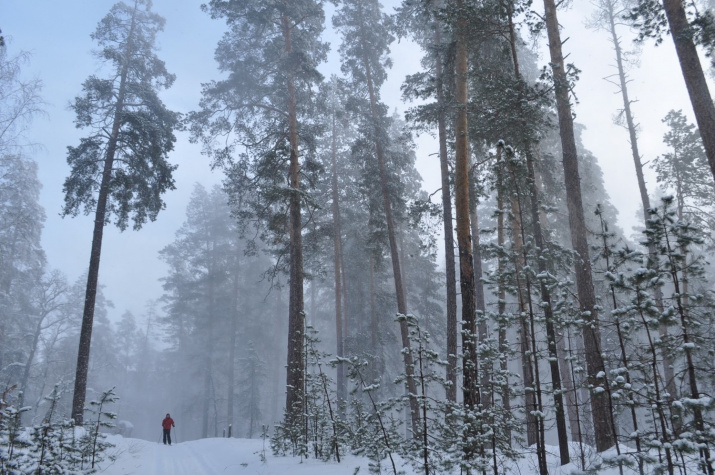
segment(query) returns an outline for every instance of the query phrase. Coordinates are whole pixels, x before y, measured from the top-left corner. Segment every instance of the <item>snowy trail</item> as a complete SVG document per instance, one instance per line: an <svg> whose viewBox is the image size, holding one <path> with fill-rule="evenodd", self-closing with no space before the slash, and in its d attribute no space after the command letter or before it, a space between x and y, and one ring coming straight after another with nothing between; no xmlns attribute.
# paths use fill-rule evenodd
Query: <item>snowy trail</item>
<svg viewBox="0 0 715 475"><path fill-rule="evenodd" d="M294 457L276 457L272 454L267 440L265 450L262 440L246 439L210 438L179 443L169 446L152 441L109 436L107 440L116 446L109 452L117 457L114 462L106 461L101 463L99 473L106 475L326 475L367 475L369 471L367 459L351 456L344 457L341 464L310 459L306 460ZM524 457L503 472L509 475L522 475L538 473L535 456L525 452ZM549 473L553 475L565 475L573 473L577 467L572 464L559 467L557 447L548 446L548 456ZM414 475L418 473L408 466L398 463L398 469L404 471L405 475ZM599 475L619 475L617 468L613 467L599 471ZM572 461L578 458L578 445L571 444ZM635 471L625 468L624 473L628 475L637 475Z"/></svg>
<svg viewBox="0 0 715 475"><path fill-rule="evenodd" d="M118 457L114 462L103 461L99 473L107 475L224 475L228 474L247 475L352 475L359 466L361 473L367 473L367 460L349 457L340 464L286 457L274 457L270 455L270 448L266 447L267 462L262 462L263 441L257 440L214 438L183 442L169 446L149 441L110 436L109 441L116 445L110 452Z"/></svg>
<svg viewBox="0 0 715 475"><path fill-rule="evenodd" d="M271 473L260 470L260 457L252 452L260 449L261 441L242 441L239 445L228 439L209 439L179 443L168 446L158 443L135 439L112 438L111 442L117 445L113 450L118 456L115 462L104 461L101 473L115 475L141 474L146 475L163 474L170 475L208 475L234 473L257 474Z"/></svg>

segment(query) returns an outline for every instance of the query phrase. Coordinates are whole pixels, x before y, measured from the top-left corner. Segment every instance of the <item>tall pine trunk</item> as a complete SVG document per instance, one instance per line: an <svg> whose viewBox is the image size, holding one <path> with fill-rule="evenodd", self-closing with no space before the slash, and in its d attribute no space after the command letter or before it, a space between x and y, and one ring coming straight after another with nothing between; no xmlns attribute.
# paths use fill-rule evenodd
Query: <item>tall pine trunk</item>
<svg viewBox="0 0 715 475"><path fill-rule="evenodd" d="M407 306L399 254L397 245L395 225L392 210L392 205L389 192L388 174L383 146L380 140L379 119L377 97L374 87L370 65L366 57L362 58L369 96L371 117L375 128L375 148L378 164L383 205L387 229L393 273L398 313L402 315L407 315ZM403 351L407 388L411 414L412 430L415 435L420 433L420 420L419 405L416 397L417 393L416 383L414 379L414 366L410 351ZM399 322L402 348L406 350L410 348L409 332L406 321L404 319Z"/></svg>
<svg viewBox="0 0 715 475"><path fill-rule="evenodd" d="M569 84L564 61L556 8L554 0L544 0L545 16L556 99L563 156L563 163L572 245L577 257L575 264L575 273L578 297L584 321L583 334L588 381L594 388L599 386L598 374L606 370L600 350L600 341L597 310L587 238L587 232L582 200L577 154L569 92ZM601 452L613 446L616 442L613 435L612 419L604 393L591 393L591 406L597 451Z"/></svg>
<svg viewBox="0 0 715 475"><path fill-rule="evenodd" d="M553 396L560 460L561 465L569 464L568 437L566 423L559 362L556 345L556 333L550 292L544 279L540 279L539 284L541 300L540 305L543 309L546 332ZM532 227L537 255L536 256L539 274L546 275L548 271L544 254L546 247L540 220L539 209L539 196L536 181L534 165L534 159L531 152L527 151L527 164L531 210Z"/></svg>
<svg viewBox="0 0 715 475"><path fill-rule="evenodd" d="M568 438L565 416L559 361L557 355L555 326L550 292L544 279L539 279L539 287L546 331L553 396L561 466L569 463ZM532 144L528 143L525 151L528 175L527 179L530 202L531 222L533 236L536 253L537 267L540 275L548 275L545 257L543 255L546 249L539 209L539 192L536 181L536 175L532 150ZM516 34L513 19L513 13L510 9L509 20L510 46L511 50L515 77L518 81L522 81L516 45Z"/></svg>
<svg viewBox="0 0 715 475"><path fill-rule="evenodd" d="M124 62L120 75L120 82L116 102L112 127L108 142L95 213L93 234L84 305L78 350L72 408L71 416L76 425L83 425L83 413L86 394L93 322L96 300L103 234L106 218L106 211L110 184L116 151L125 99L127 77L129 70L129 59L131 52L135 26L136 4L124 56Z"/></svg>
<svg viewBox="0 0 715 475"><path fill-rule="evenodd" d="M211 261L208 268L208 317L205 329L206 335L206 339L204 343L206 350L204 368L204 375L202 405L202 438L208 438L210 405L211 395L213 391L213 345L214 337L213 333L215 316L215 295L214 272L213 265ZM213 248L212 243L207 243L208 250L212 262L213 261Z"/></svg>
<svg viewBox="0 0 715 475"><path fill-rule="evenodd" d="M480 404L480 392L478 376L476 313L475 283L470 224L469 175L470 162L469 157L468 118L468 53L466 16L460 11L464 8L462 0L456 0L456 6L459 11L456 30L455 87L456 112L455 117L455 202L457 237L460 271L460 285L462 305L463 392L463 402L466 410L477 411ZM471 455L471 448L467 447L467 456Z"/></svg>
<svg viewBox="0 0 715 475"><path fill-rule="evenodd" d="M446 108L444 93L443 56L441 52L442 43L441 32L442 34L441 23L437 18L435 22L434 45L437 52L435 60L435 70L437 94L439 158L440 162L442 206L443 214L446 290L447 330L447 364L446 369L448 385L446 391L447 399L452 402L457 402L457 343L458 339L457 316L456 268L455 264L453 222L450 186L449 166L445 112ZM435 2L435 8L439 8L441 0Z"/></svg>
<svg viewBox="0 0 715 475"><path fill-rule="evenodd" d="M232 303L232 312L230 324L229 345L229 350L227 370L227 425L233 427L234 422L235 390L235 366L237 335L237 331L239 312L239 284L240 268L238 256L236 256L236 265L234 271Z"/></svg>
<svg viewBox="0 0 715 475"><path fill-rule="evenodd" d="M486 319L486 308L484 286L482 281L483 273L480 244L478 210L478 201L476 186L476 169L470 176L469 188L470 192L470 224L472 245L475 288L475 301L476 311L479 318L476 324L477 332L477 340L480 344L485 343L488 337L488 331ZM482 391L486 391L490 386L491 376L491 368L485 365L480 365L479 382ZM491 408L492 403L492 398L486 397L481 401L485 409Z"/></svg>
<svg viewBox="0 0 715 475"><path fill-rule="evenodd" d="M498 258L498 273L499 277L497 294L498 300L499 327L498 328L498 343L500 366L500 380L502 381L501 392L501 404L506 414L511 413L511 394L509 382L508 357L510 350L506 332L506 289L504 259ZM504 249L506 240L505 235L503 186L500 171L497 175L497 242L499 249ZM511 429L507 426L505 429L505 435L511 447ZM497 162L501 162L501 147L497 151Z"/></svg>
<svg viewBox="0 0 715 475"><path fill-rule="evenodd" d="M341 266L342 260L341 225L340 220L339 197L337 173L337 140L336 119L333 112L332 123L332 142L331 146L332 164L331 176L332 192L332 213L334 234L333 238L334 244L334 275L335 297L335 310L337 353L337 358L342 358L344 354L343 327L342 302L343 293L342 286L343 271ZM346 398L346 384L343 364L339 363L337 367L337 395L338 401L344 401Z"/></svg>
<svg viewBox="0 0 715 475"><path fill-rule="evenodd" d="M522 378L524 390L524 405L526 417L526 424L527 446L538 445L539 441L539 424L535 416L536 406L534 369L531 336L527 319L528 310L527 305L527 292L520 276L524 275L524 268L525 264L522 253L523 245L519 206L513 193L510 201L511 211L511 225L513 248L513 262L519 311L520 350L522 371Z"/></svg>
<svg viewBox="0 0 715 475"><path fill-rule="evenodd" d="M290 149L289 184L291 189L289 210L290 222L290 263L287 370L286 383L286 421L288 425L303 424L305 380L304 351L304 335L305 319L304 306L302 238L300 184L300 170L298 148L298 131L295 77L290 73L287 79L287 90L289 99L288 120L288 137ZM290 55L292 51L292 42L291 19L283 16L282 23L286 54Z"/></svg>
<svg viewBox="0 0 715 475"><path fill-rule="evenodd" d="M683 76L693 109L713 177L715 178L715 106L712 100L704 73L693 38L694 32L692 32L685 11L683 0L663 0L663 4Z"/></svg>
<svg viewBox="0 0 715 475"><path fill-rule="evenodd" d="M628 83L623 61L623 54L619 37L616 30L617 13L614 9L614 0L606 0L604 4L607 16L608 28L616 57L616 65L618 73L619 83L623 104L623 110L629 135L630 144L643 211L644 221L648 219L650 206L651 208L648 192L646 187L641 159L638 146L637 132L627 88ZM664 351L662 355L665 380L667 390L672 398L677 397L677 391L674 377L673 364L669 355ZM657 307L662 314L664 310L662 288L656 287L654 294ZM654 245L649 244L649 268L657 264L656 250ZM662 337L667 337L667 327L663 325L659 327Z"/></svg>

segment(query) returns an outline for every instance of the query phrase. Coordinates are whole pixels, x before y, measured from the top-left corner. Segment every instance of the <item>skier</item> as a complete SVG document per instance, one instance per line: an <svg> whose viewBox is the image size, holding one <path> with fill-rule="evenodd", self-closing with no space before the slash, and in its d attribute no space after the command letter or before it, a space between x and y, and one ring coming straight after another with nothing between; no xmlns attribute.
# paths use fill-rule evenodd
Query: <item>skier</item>
<svg viewBox="0 0 715 475"><path fill-rule="evenodd" d="M162 422L163 432L163 442L165 446L167 443L171 446L171 438L170 431L171 433L171 428L176 426L173 420L168 412Z"/></svg>

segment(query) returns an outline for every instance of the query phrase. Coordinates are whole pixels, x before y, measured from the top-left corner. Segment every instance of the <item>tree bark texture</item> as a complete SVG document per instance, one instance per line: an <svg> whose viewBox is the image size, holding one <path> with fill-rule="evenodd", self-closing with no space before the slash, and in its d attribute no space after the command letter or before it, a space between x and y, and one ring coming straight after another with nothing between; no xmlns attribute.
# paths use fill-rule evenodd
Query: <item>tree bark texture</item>
<svg viewBox="0 0 715 475"><path fill-rule="evenodd" d="M577 255L575 270L578 297L584 320L583 335L586 365L589 383L598 388L600 380L595 377L598 373L606 371L600 349L600 341L596 303L587 238L587 232L583 207L572 113L569 98L569 85L562 50L555 0L544 0L545 14L552 71L553 75L562 148L564 172L572 245ZM597 450L601 452L615 445L611 416L604 392L599 394L591 393L591 406Z"/></svg>

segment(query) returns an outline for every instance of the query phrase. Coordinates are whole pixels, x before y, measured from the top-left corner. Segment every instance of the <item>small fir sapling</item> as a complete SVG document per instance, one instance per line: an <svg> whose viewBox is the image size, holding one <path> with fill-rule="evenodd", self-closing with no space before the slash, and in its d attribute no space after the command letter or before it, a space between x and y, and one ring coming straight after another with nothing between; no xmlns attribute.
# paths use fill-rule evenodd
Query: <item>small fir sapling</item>
<svg viewBox="0 0 715 475"><path fill-rule="evenodd" d="M5 470L11 470L19 467L21 462L19 459L25 454L27 447L32 445L26 438L22 436L21 418L23 413L28 409L18 408L9 402L11 393L16 389L16 384L5 389L2 394L0 410L0 441L4 442L0 444L0 469ZM18 401L22 399L22 395L18 394ZM21 452L19 458L17 452Z"/></svg>
<svg viewBox="0 0 715 475"><path fill-rule="evenodd" d="M379 381L373 381L370 385L365 378L368 369L366 361L357 357L342 359L347 375L353 386L349 393L357 400L362 400L367 407L367 411L363 409L363 405L358 403L352 404L351 408L360 410L351 412L349 416L348 425L352 425L355 432L361 435L358 444L352 443L352 452L356 455L367 456L370 460L369 467L370 473L382 473L382 463L385 459L389 459L390 464L388 468L393 475L398 475L403 472L398 471L395 457L404 439L399 435L402 431L402 423L399 417L394 417L394 413L401 408L400 401L392 398L384 402L377 400L375 393L380 387Z"/></svg>
<svg viewBox="0 0 715 475"><path fill-rule="evenodd" d="M46 461L46 453L52 451L54 445L52 440L54 435L53 417L60 399L61 395L58 389L58 385L55 385L50 395L43 398L51 404L46 415L39 426L33 427L32 436L36 445L39 445L39 450L38 473L41 473L45 464L51 472L54 459L51 455ZM60 432L63 430L60 426Z"/></svg>
<svg viewBox="0 0 715 475"><path fill-rule="evenodd" d="M0 474L24 474L29 473L46 474L61 474L70 473L80 475L95 473L99 469L90 463L93 457L96 464L103 459L104 451L113 445L99 440L93 430L87 431L86 428L76 427L72 419L57 419L62 392L58 383L49 395L42 399L49 404L41 423L31 428L22 428L19 424L19 415L31 408L16 409L13 405L5 404L0 415ZM100 408L99 413L111 418L106 411ZM103 421L101 425L106 426L107 422Z"/></svg>
<svg viewBox="0 0 715 475"><path fill-rule="evenodd" d="M305 332L305 352L307 360L306 387L306 412L309 437L313 446L314 457L328 461L333 457L340 463L340 440L338 424L335 411L337 407L337 395L333 387L335 382L323 371L324 362L328 355L317 348L319 342L317 330L308 325Z"/></svg>
<svg viewBox="0 0 715 475"><path fill-rule="evenodd" d="M430 394L430 387L432 383L439 382L444 385L444 377L439 375L444 372L441 362L437 353L430 349L430 335L421 329L416 318L412 315L398 315L397 320L406 324L409 330L410 346L402 351L411 351L412 360L415 364L414 373L418 394L416 395L420 411L421 430L419 434L413 434L411 440L406 441L405 455L415 468L426 475L435 472L435 466L441 462L439 450L436 446L439 438L438 430L433 426L444 423L444 412L438 406L441 401Z"/></svg>
<svg viewBox="0 0 715 475"><path fill-rule="evenodd" d="M308 325L304 334L304 343L305 347L303 353L306 357L306 366L309 370L305 373L305 398L303 412L306 418L292 419L287 419L276 425L275 429L271 438L271 446L274 453L284 455L289 453L303 457L308 457L311 452L315 458L322 459L326 461L334 457L339 463L340 459L341 431L336 415L335 410L337 404L333 381L325 372L323 368L326 363L327 354L316 348L319 341L316 330Z"/></svg>
<svg viewBox="0 0 715 475"><path fill-rule="evenodd" d="M98 400L91 401L88 409L90 413L94 414L96 418L88 432L85 436L85 440L90 458L91 467L94 468L96 463L103 461L103 454L112 444L105 441L106 436L100 431L100 428L111 428L115 426L114 421L117 417L116 413L107 411L105 406L116 402L120 399L114 392L114 387L103 392Z"/></svg>

